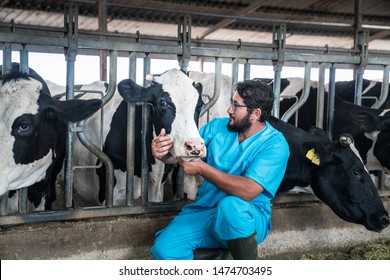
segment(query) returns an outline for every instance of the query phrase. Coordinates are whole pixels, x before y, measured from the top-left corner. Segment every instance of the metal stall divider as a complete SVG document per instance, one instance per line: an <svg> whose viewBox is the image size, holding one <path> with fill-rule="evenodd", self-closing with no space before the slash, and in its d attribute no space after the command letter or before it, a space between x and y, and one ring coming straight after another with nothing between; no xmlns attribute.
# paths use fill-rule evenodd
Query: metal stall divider
<svg viewBox="0 0 390 280"><path fill-rule="evenodd" d="M39 38L23 34L0 32L0 40L3 45L3 72L11 68L11 43L17 43L22 44L51 45L64 48L67 61L67 94L71 99L74 91L74 61L77 54L77 48L94 49L101 49L112 52L110 62L115 63L117 52L129 52L130 77L135 80L136 68L136 54L145 53L145 73L150 72L150 54L171 55L177 55L181 69L187 69L190 56L206 57L215 59L215 77L214 94L211 101L202 109L202 114L212 107L220 94L221 82L222 59L232 59L232 81L234 81L240 59L245 60L244 67L244 79L250 79L251 65L255 64L257 60L264 60L272 62L274 67L274 87L275 97L279 102L281 73L282 69L286 62L305 63L305 92L308 91L310 76L306 74L310 72L312 63L319 63L319 80L324 79L325 64L330 64L330 96L334 91L336 64L357 65L384 65L384 73L382 93L387 93L388 76L390 61L389 57L368 57L366 43L362 47L364 51L359 55L352 56L344 50L337 50L332 54L315 54L318 48L311 53L290 53L286 51L286 29L283 24L278 27L275 26L272 44L268 46L266 51L255 45L248 45L248 49L243 49L227 44L220 48L192 47L190 42L191 24L190 18L186 18L186 28L179 29L186 38L181 39L182 47L167 45L165 39L163 44L160 37L157 44L147 44L123 42L115 39L121 34L111 35L116 38L110 42L110 34L105 34L107 39L103 41L90 40L79 37L79 32L77 28L77 10L72 5L64 22L69 33L66 38L55 38L43 35ZM92 217L101 217L109 215L118 215L144 213L181 209L182 203L144 205L140 207L133 204L133 185L129 182L133 180L132 163L128 159L127 190L127 205L132 207L112 207L112 187L107 187L108 197L105 207L98 207L87 209L72 209L71 177L67 184L67 209L63 211L49 211L40 213L2 216L0 224L12 224L41 221L85 218ZM115 92L116 81L111 84L111 77L116 70L116 65L114 70L110 70L110 91ZM130 103L128 118L133 118L131 112L135 111ZM279 115L278 101L273 114ZM77 127L71 133L83 134ZM128 121L128 135L132 133L131 125ZM321 97L318 101L318 108L323 107ZM333 123L332 115L328 114L328 122ZM144 190L142 196L147 203L147 194ZM321 112L317 117L318 124L320 124ZM67 160L67 164L71 164L71 155ZM127 151L128 158L132 158L131 152ZM324 92L319 87L319 93ZM320 86L324 83L320 80ZM3 202L1 208L5 208ZM380 106L378 102L376 106Z"/></svg>

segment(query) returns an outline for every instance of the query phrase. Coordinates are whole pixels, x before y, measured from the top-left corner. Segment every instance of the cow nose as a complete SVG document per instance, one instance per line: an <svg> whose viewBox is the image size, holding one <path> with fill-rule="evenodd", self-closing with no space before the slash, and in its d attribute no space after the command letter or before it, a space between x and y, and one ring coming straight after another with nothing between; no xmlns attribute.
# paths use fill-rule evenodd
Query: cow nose
<svg viewBox="0 0 390 280"><path fill-rule="evenodd" d="M383 229L387 227L389 225L390 221L390 220L389 216L385 215L380 218L380 223L383 227Z"/></svg>
<svg viewBox="0 0 390 280"><path fill-rule="evenodd" d="M194 157L202 156L202 155L204 151L204 141L199 139L200 140L192 140L185 142L185 148L189 156L196 156Z"/></svg>

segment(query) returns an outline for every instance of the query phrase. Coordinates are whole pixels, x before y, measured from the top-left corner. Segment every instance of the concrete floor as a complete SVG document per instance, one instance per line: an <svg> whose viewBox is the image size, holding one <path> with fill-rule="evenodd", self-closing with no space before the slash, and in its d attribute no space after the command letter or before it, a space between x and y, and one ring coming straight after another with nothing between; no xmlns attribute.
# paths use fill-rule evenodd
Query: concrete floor
<svg viewBox="0 0 390 280"><path fill-rule="evenodd" d="M139 260L152 259L149 250L153 242L155 232L166 226L178 212L165 212L167 213L129 215L68 221L41 222L18 225L0 227L0 260L31 259L45 259L112 260L135 259ZM304 253L317 252L325 252L340 249L347 249L356 245L383 240L390 240L390 226L380 233L367 231L363 226L345 222L336 216L327 206L318 202L309 201L297 203L275 202L272 216L273 229L264 242L258 246L260 259L295 259ZM382 197L386 209L390 211L390 197Z"/></svg>

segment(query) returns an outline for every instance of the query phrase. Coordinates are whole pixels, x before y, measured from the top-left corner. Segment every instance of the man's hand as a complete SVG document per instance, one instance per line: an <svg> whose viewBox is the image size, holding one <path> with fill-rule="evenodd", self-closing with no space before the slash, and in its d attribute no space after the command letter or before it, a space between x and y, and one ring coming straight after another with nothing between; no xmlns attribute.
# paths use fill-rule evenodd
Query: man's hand
<svg viewBox="0 0 390 280"><path fill-rule="evenodd" d="M163 127L163 129L161 129L160 134L154 139L153 140L151 145L152 153L154 157L160 160L165 161L167 154L168 156L169 151L173 145L173 141L170 137L166 135L166 131Z"/></svg>
<svg viewBox="0 0 390 280"><path fill-rule="evenodd" d="M190 175L201 175L202 169L206 164L206 163L201 160L191 161L183 161L182 159L178 158L177 159L177 160L179 164L182 168L185 174Z"/></svg>

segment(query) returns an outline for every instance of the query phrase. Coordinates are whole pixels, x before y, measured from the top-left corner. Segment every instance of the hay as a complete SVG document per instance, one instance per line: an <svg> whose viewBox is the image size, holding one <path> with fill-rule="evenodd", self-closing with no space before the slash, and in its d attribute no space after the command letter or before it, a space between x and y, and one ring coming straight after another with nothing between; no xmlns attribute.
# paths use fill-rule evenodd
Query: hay
<svg viewBox="0 0 390 280"><path fill-rule="evenodd" d="M366 244L358 246L352 249L347 252L340 252L320 253L316 254L308 253L303 255L298 259L305 260L390 260L390 241L381 241L381 242Z"/></svg>

